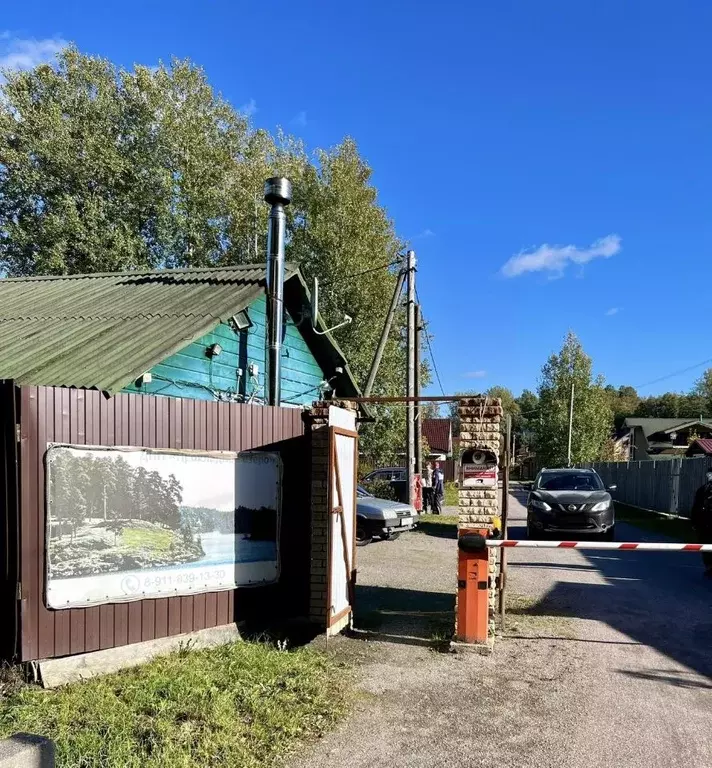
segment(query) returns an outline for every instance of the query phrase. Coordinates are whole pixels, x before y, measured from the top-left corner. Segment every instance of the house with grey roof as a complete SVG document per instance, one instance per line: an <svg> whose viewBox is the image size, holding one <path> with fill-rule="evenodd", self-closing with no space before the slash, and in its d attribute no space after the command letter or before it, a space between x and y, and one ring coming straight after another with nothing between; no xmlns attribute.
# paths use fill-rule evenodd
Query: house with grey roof
<svg viewBox="0 0 712 768"><path fill-rule="evenodd" d="M47 385L97 389L111 395L121 392L258 404L265 402L266 281L264 264L198 269L175 269L63 276L0 279L0 379L11 379L21 385ZM343 354L319 318L311 318L309 293L298 267L287 264L284 274L284 329L281 350L281 405L303 406L330 394L342 397L356 396L360 392Z"/></svg>
<svg viewBox="0 0 712 768"><path fill-rule="evenodd" d="M698 438L712 438L712 418L702 417L698 419L682 418L646 418L630 417L625 419L616 439L616 445L619 457L623 460L637 461L651 459L677 458L685 456L691 442Z"/></svg>

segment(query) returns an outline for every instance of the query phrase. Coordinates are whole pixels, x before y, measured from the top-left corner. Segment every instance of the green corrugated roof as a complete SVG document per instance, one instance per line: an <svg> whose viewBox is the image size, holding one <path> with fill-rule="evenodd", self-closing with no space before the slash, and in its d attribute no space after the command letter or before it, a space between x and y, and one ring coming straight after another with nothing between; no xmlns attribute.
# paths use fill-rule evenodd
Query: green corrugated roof
<svg viewBox="0 0 712 768"><path fill-rule="evenodd" d="M0 281L0 379L13 379L20 384L31 384L96 388L112 393L118 392L148 369L245 308L264 292L265 265L242 265L212 269L190 269L4 279ZM297 267L286 265L285 282L291 284L293 278L306 295L306 288ZM329 358L344 359L336 344L329 338ZM357 389L349 372L350 383Z"/></svg>

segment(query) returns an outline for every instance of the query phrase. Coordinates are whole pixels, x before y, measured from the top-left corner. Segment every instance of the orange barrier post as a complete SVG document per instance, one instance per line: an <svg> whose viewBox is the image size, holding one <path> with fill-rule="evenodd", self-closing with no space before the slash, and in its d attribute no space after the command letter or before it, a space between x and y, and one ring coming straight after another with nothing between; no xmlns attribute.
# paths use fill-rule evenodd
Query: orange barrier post
<svg viewBox="0 0 712 768"><path fill-rule="evenodd" d="M489 610L488 590L489 568L489 553L485 542L488 530L461 530L459 534L458 547L458 596L456 638L459 642L485 644L488 640Z"/></svg>

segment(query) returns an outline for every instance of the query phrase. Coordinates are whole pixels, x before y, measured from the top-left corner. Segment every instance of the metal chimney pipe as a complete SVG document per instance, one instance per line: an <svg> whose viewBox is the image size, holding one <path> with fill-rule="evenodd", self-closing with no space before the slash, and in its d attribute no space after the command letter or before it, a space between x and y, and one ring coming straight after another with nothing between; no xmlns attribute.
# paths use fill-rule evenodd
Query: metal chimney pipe
<svg viewBox="0 0 712 768"><path fill-rule="evenodd" d="M285 242L286 220L285 206L291 202L292 190L290 181L283 177L273 177L266 180L264 188L264 199L271 207L268 222L267 253L267 276L266 280L267 298L267 322L265 379L267 404L279 406L281 401L281 348L283 331Z"/></svg>

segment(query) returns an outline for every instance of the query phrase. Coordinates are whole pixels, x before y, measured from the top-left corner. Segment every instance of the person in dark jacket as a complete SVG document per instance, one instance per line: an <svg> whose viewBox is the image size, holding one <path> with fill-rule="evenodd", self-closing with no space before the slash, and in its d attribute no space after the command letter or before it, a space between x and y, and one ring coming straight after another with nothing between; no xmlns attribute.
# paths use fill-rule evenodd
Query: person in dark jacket
<svg viewBox="0 0 712 768"><path fill-rule="evenodd" d="M708 544L712 544L712 471L708 471L706 475L706 482L696 492L691 513L691 523L696 532L699 543ZM712 552L702 552L702 558L708 575L712 576Z"/></svg>
<svg viewBox="0 0 712 768"><path fill-rule="evenodd" d="M431 500L432 500L433 514L442 514L442 500L444 496L444 476L437 461L434 466Z"/></svg>

